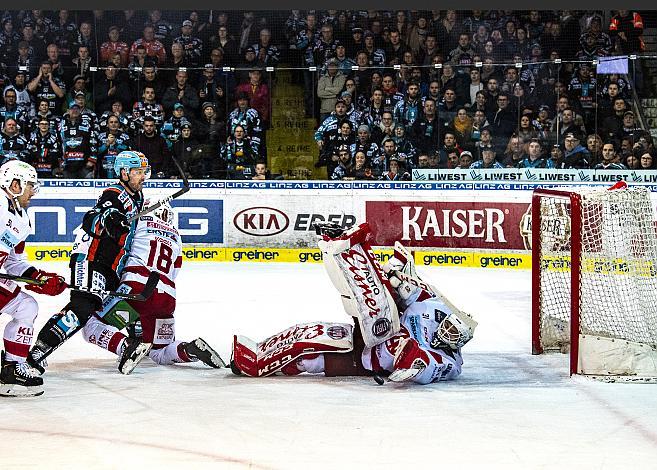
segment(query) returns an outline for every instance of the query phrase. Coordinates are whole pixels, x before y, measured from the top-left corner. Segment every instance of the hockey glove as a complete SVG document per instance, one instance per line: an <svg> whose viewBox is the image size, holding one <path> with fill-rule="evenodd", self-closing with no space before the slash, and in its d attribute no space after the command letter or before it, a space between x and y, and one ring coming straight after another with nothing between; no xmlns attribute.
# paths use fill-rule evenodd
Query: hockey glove
<svg viewBox="0 0 657 470"><path fill-rule="evenodd" d="M389 376L389 380L396 382L402 382L411 380L424 371L429 364L430 359L426 351L422 350L416 340L412 338L408 338L399 342L393 366L394 370Z"/></svg>
<svg viewBox="0 0 657 470"><path fill-rule="evenodd" d="M128 224L126 215L116 209L108 209L103 216L102 223L108 235L113 239L118 240L125 234L129 232L130 228Z"/></svg>
<svg viewBox="0 0 657 470"><path fill-rule="evenodd" d="M45 281L43 284L28 284L24 287L28 290L45 295L54 296L58 295L64 291L68 286L63 277L57 274L39 270L35 270L31 276L34 280Z"/></svg>

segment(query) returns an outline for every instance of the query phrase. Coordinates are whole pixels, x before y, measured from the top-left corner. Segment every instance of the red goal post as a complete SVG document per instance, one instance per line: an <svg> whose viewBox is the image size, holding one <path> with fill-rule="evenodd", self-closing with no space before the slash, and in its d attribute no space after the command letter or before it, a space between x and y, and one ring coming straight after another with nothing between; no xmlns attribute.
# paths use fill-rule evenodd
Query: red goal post
<svg viewBox="0 0 657 470"><path fill-rule="evenodd" d="M623 187L609 191L593 187L570 189L535 189L532 199L532 354L541 354L548 351L570 352L569 373L599 376L657 377L657 237L650 194L646 187Z"/></svg>

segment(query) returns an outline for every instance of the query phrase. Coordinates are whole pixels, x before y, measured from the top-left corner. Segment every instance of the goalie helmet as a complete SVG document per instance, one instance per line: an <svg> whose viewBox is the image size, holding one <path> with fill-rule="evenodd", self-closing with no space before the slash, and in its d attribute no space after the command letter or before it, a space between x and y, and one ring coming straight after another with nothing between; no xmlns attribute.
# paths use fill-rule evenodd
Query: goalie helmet
<svg viewBox="0 0 657 470"><path fill-rule="evenodd" d="M174 215L173 210L171 206L167 201L161 205L150 214L158 218L169 225L173 225L174 219ZM152 201L147 198L144 202L144 210L157 203L157 201Z"/></svg>
<svg viewBox="0 0 657 470"><path fill-rule="evenodd" d="M14 180L19 180L21 187L21 193L11 193L15 197L20 197L24 192L27 184L31 183L35 191L38 191L40 184L38 181L36 170L28 163L18 160L9 160L0 167L0 187L8 190Z"/></svg>
<svg viewBox="0 0 657 470"><path fill-rule="evenodd" d="M457 349L462 347L472 339L477 323L471 316L463 312L455 312L447 315L443 312L439 312L445 316L440 323L432 341L431 346L435 348L445 345L453 349Z"/></svg>

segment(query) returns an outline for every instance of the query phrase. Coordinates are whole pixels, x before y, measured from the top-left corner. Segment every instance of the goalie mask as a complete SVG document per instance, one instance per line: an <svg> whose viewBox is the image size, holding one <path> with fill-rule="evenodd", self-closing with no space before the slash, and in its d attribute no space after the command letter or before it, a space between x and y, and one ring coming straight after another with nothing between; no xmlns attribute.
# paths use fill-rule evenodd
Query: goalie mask
<svg viewBox="0 0 657 470"><path fill-rule="evenodd" d="M436 314L443 318L439 323L438 328L434 334L431 344L432 348L438 348L445 345L453 349L459 349L472 339L477 323L472 317L467 314L462 312L458 312L448 315L441 311L437 311Z"/></svg>

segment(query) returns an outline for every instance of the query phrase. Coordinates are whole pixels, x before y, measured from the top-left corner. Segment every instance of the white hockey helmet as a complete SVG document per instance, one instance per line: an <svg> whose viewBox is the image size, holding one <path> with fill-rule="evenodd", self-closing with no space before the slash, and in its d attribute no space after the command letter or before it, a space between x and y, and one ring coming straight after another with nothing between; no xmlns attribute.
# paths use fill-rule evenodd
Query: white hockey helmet
<svg viewBox="0 0 657 470"><path fill-rule="evenodd" d="M444 317L440 323L434 337L434 341L445 344L453 349L459 349L472 339L477 323L471 316L463 312L458 311Z"/></svg>
<svg viewBox="0 0 657 470"><path fill-rule="evenodd" d="M150 214L158 218L167 224L172 225L174 220L174 215L173 210L171 206L167 201L161 205ZM156 204L157 200L146 199L144 202L144 209L146 209L152 205Z"/></svg>
<svg viewBox="0 0 657 470"><path fill-rule="evenodd" d="M10 193L15 197L23 196L27 184L31 183L36 193L38 191L40 184L38 180L37 173L34 167L27 163L19 160L14 159L6 162L0 167L0 187L8 190L14 180L19 180L21 187L20 193Z"/></svg>

